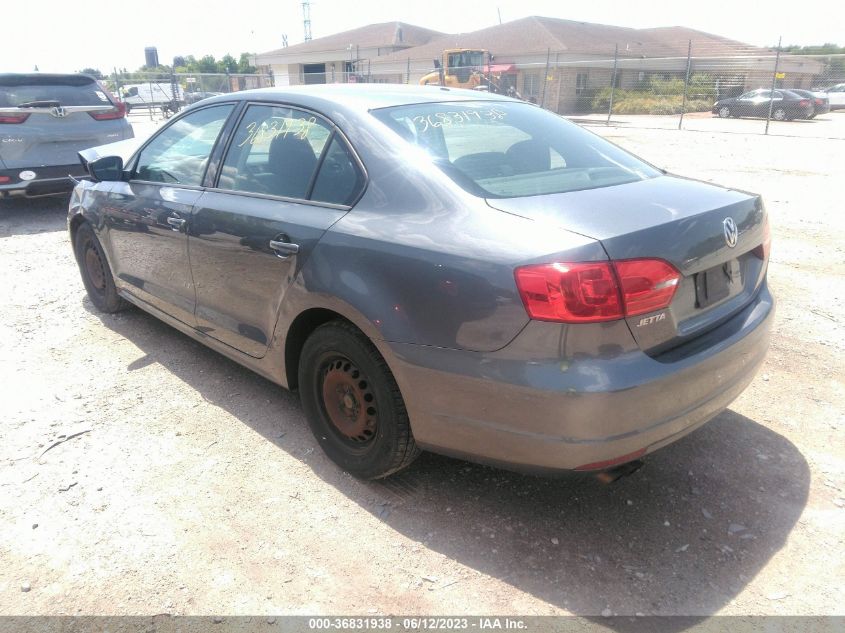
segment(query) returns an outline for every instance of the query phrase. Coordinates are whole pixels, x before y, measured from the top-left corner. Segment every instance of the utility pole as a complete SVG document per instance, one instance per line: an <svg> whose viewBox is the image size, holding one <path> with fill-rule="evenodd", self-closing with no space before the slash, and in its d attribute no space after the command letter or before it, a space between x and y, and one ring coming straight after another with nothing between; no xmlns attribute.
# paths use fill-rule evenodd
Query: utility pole
<svg viewBox="0 0 845 633"><path fill-rule="evenodd" d="M782 35L778 41L778 45L776 55L774 69L773 71L771 88L769 98L769 105L766 122L765 133L767 135L769 130L769 126L772 114L776 84L779 66L779 62L782 40Z"/></svg>
<svg viewBox="0 0 845 633"><path fill-rule="evenodd" d="M302 3L303 16L304 36L304 41L306 42L312 40L311 30L310 7L310 0L303 0Z"/></svg>

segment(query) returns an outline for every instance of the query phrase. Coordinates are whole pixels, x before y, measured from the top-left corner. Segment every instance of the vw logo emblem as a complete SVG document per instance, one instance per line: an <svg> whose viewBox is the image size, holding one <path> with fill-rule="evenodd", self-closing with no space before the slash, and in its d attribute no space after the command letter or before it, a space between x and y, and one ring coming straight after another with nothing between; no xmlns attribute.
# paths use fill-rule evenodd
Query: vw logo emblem
<svg viewBox="0 0 845 633"><path fill-rule="evenodd" d="M59 118L63 118L68 114L64 107L60 106L52 108L50 112L52 116Z"/></svg>
<svg viewBox="0 0 845 633"><path fill-rule="evenodd" d="M738 228L735 221L730 217L726 217L723 222L724 237L728 247L733 248L737 245L738 239Z"/></svg>

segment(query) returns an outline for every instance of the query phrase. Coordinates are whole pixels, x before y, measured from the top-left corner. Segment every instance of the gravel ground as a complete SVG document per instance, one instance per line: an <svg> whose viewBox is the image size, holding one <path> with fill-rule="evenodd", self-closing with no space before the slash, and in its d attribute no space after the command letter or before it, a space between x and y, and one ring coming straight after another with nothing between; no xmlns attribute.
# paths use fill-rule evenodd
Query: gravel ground
<svg viewBox="0 0 845 633"><path fill-rule="evenodd" d="M519 475L431 455L423 456L409 471L384 483L362 483L342 473L315 447L296 398L137 310L113 316L97 314L84 294L66 236L64 200L0 203L0 294L0 382L3 394L0 451L0 614L431 614L844 614L845 394L842 357L845 350L845 222L840 198L844 141L596 127L597 131L673 172L764 193L772 217L774 244L769 281L780 302L771 351L759 376L730 409L690 436L650 457L642 470L609 486L579 475L550 480Z"/></svg>

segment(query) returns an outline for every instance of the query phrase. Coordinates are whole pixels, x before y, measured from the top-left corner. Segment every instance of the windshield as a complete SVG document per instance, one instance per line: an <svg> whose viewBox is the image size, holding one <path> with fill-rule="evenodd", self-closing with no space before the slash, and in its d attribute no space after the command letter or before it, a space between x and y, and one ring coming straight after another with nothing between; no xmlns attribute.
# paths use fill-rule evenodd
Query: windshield
<svg viewBox="0 0 845 633"><path fill-rule="evenodd" d="M506 198L559 193L630 183L660 175L659 171L603 139L552 113L527 103L482 101L419 104L374 110L373 114L407 141L423 149L435 163L460 186L474 195L490 198Z"/></svg>
<svg viewBox="0 0 845 633"><path fill-rule="evenodd" d="M63 106L94 106L111 105L110 99L97 82L88 78L80 77L72 77L65 80L61 78L55 79L49 77L42 78L22 78L16 77L6 80L0 79L0 107L14 107L24 104L43 102L57 102Z"/></svg>

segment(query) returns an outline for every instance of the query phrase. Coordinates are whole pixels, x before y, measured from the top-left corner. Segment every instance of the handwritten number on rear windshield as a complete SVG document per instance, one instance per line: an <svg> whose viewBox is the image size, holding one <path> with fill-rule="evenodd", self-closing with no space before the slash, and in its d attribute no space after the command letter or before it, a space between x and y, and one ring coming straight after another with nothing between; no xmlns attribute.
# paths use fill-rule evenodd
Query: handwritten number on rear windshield
<svg viewBox="0 0 845 633"><path fill-rule="evenodd" d="M484 110L444 111L440 112L436 112L426 115L415 116L412 120L420 133L424 133L430 128L439 128L443 126L462 126L468 123L488 122L504 120L508 113L496 108L491 108Z"/></svg>

